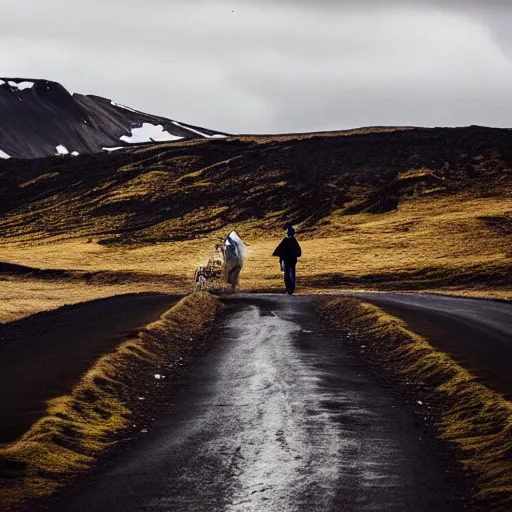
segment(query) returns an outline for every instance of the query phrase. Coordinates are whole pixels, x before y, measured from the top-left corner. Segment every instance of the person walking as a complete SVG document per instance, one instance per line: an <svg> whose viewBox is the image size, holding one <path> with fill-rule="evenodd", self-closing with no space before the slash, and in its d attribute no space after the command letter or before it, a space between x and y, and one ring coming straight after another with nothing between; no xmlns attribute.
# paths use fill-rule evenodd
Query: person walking
<svg viewBox="0 0 512 512"><path fill-rule="evenodd" d="M274 251L273 256L280 257L280 264L284 274L284 280L287 292L291 296L295 290L295 282L296 266L298 258L301 257L302 253L301 247L295 237L295 229L291 226L286 227L286 236Z"/></svg>

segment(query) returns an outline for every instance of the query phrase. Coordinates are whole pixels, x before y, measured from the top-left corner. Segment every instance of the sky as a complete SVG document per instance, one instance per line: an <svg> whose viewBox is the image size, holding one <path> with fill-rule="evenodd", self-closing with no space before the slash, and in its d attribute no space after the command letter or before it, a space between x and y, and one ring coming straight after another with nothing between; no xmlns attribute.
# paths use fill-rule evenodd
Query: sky
<svg viewBox="0 0 512 512"><path fill-rule="evenodd" d="M233 133L268 133L305 132L382 125L459 126L474 124L512 128L512 0L176 0L2 0L0 23L0 76L57 80L72 92L103 96L140 110L211 129Z"/></svg>

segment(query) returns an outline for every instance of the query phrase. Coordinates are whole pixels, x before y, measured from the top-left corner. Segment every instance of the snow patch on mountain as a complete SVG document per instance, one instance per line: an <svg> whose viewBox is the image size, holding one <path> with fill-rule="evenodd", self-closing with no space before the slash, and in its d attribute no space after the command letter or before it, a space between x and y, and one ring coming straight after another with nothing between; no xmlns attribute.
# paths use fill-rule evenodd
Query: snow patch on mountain
<svg viewBox="0 0 512 512"><path fill-rule="evenodd" d="M191 131L203 137L209 138L211 136L209 136L190 127L186 126L183 125L176 121L172 121L173 124L184 129Z"/></svg>
<svg viewBox="0 0 512 512"><path fill-rule="evenodd" d="M192 127L183 125L176 121L172 121L173 124L179 127L192 132L202 137L209 138L225 138L226 136L227 135L217 134L209 135L202 132Z"/></svg>
<svg viewBox="0 0 512 512"><path fill-rule="evenodd" d="M69 152L65 146L63 145L57 145L56 148L57 154L61 155L65 155L69 154Z"/></svg>
<svg viewBox="0 0 512 512"><path fill-rule="evenodd" d="M103 147L102 150L107 152L111 152L123 149L125 149L125 147L123 146L119 147Z"/></svg>
<svg viewBox="0 0 512 512"><path fill-rule="evenodd" d="M132 128L131 132L131 136L122 135L119 140L130 143L139 143L157 141L173 141L182 139L184 137L175 136L164 130L162 125L154 125L150 123L143 123L142 127L138 128Z"/></svg>
<svg viewBox="0 0 512 512"><path fill-rule="evenodd" d="M4 159L8 159L12 157L3 151L1 150L0 150L0 158Z"/></svg>
<svg viewBox="0 0 512 512"><path fill-rule="evenodd" d="M18 82L12 81L8 81L10 87L19 89L21 91L32 88L34 86L34 82L26 81Z"/></svg>
<svg viewBox="0 0 512 512"><path fill-rule="evenodd" d="M133 112L139 114L143 114L141 112L124 105L111 101L111 105Z"/></svg>

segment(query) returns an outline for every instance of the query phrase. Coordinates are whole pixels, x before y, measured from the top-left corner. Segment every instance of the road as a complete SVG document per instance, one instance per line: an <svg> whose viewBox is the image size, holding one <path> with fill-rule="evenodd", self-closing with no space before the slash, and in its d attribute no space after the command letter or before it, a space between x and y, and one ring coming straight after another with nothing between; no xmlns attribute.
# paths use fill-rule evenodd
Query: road
<svg viewBox="0 0 512 512"><path fill-rule="evenodd" d="M104 352L109 352L129 335L155 320L178 300L179 296L159 294L144 293L122 295L63 307L53 311L39 313L11 323L0 324L0 433L0 443L11 442L28 430L31 425L45 413L47 400L68 393L79 378Z"/></svg>
<svg viewBox="0 0 512 512"><path fill-rule="evenodd" d="M449 354L483 383L502 394L508 399L512 401L512 304L489 300L483 300L427 294L395 293L354 293L353 295L375 304L389 313L406 321L410 329L428 339L433 346Z"/></svg>
<svg viewBox="0 0 512 512"><path fill-rule="evenodd" d="M315 297L262 296L246 295L226 300L227 307L225 317L213 334L217 340L214 348L190 368L180 383L180 389L173 406L161 410L150 428L103 462L99 468L65 493L50 500L41 510L85 512L224 511L289 512L294 511L393 512L454 511L459 510L431 440L422 432L409 411L405 410L391 393L380 386L360 361L347 350L340 336L327 330L315 311Z"/></svg>

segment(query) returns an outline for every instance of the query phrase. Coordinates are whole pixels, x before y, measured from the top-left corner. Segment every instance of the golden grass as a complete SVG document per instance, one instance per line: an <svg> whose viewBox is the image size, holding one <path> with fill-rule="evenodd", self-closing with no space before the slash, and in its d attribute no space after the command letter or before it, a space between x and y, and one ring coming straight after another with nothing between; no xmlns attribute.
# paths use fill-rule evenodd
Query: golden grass
<svg viewBox="0 0 512 512"><path fill-rule="evenodd" d="M364 127L352 129L324 132L318 132L283 134L253 135L246 135L236 136L236 139L242 141L260 143L293 141L309 139L316 137L333 137L359 135L375 133L389 133L399 131L415 130L415 127L409 126L377 126L375 127Z"/></svg>
<svg viewBox="0 0 512 512"><path fill-rule="evenodd" d="M298 230L298 238L304 250L297 268L299 293L316 293L347 289L423 290L512 300L512 252L509 233L500 229L500 218L505 223L512 213L512 189L508 195L506 186L502 195L478 197L468 192L451 196L431 197L421 195L403 200L396 210L381 214L360 213L352 216L336 210L314 229ZM101 245L98 238L84 238L70 234L67 238L53 237L35 242L21 238L0 245L0 260L45 269L62 269L98 272L133 272L145 278L136 282L120 279L116 284L70 282L28 279L3 281L0 290L0 321L6 321L42 310L119 293L147 291L163 291L186 293L193 289L193 277L196 267L205 263L212 249L232 229L236 229L248 246L248 257L241 275L241 291L280 290L283 285L278 263L271 255L281 236L281 231L276 225L276 213L261 219L229 224L219 229L219 214L223 210L218 208L204 213L210 215L208 223L204 225L208 233L192 240L151 243ZM161 236L174 225L186 226L194 219L184 218L169 220L145 230L155 236Z"/></svg>
<svg viewBox="0 0 512 512"><path fill-rule="evenodd" d="M19 185L20 188L26 188L32 185L34 185L43 181L54 178L58 176L58 172L55 172L51 173L46 173L41 175L36 178L30 180Z"/></svg>
<svg viewBox="0 0 512 512"><path fill-rule="evenodd" d="M383 370L398 379L398 383L406 382L408 391L416 390L428 402L432 404L434 413L438 415L436 425L440 437L456 447L460 462L477 477L478 489L476 498L485 504L487 510L509 511L512 507L512 403L506 400L499 394L476 382L472 375L445 354L434 349L427 340L406 329L405 322L384 313L379 307L354 299L338 298L327 301L320 306L321 313L339 330L345 332L350 331L355 338L365 344L365 355Z"/></svg>
<svg viewBox="0 0 512 512"><path fill-rule="evenodd" d="M62 306L125 293L154 292L177 293L190 293L193 289L193 278L195 270L199 264L205 263L212 246L208 243L194 242L169 243L129 249L122 247L112 249L98 244L80 240L41 244L4 244L0 249L0 261L20 262L32 268L55 269L65 269L71 272L78 271L96 272L109 271L114 277L117 272L121 278L102 281L101 275L93 279L75 278L44 278L33 276L0 276L0 322L13 321L38 312L54 309ZM133 272L133 279L127 279L123 272Z"/></svg>
<svg viewBox="0 0 512 512"><path fill-rule="evenodd" d="M52 310L64 306L127 293L155 292L176 293L184 293L188 288L175 281L161 280L149 280L145 282L112 284L88 283L84 281L56 279L47 280L32 278L12 278L0 281L0 323L11 322L39 312Z"/></svg>
<svg viewBox="0 0 512 512"><path fill-rule="evenodd" d="M509 236L489 228L481 219L482 216L503 216L512 211L512 197L473 198L462 194L457 197L430 199L420 197L404 201L396 211L378 215L364 213L351 216L333 213L326 224L302 236L297 234L304 252L297 268L299 289L310 291L345 287L344 281L367 288L379 287L367 276L389 275L389 288L399 287L400 274L412 273L422 269L436 269L446 273L444 281L448 282L452 274L460 283L450 283L447 288L455 291L472 289L477 293L503 298L512 298L512 256ZM271 255L279 239L264 240L264 234L259 232L256 239L247 238L249 245L249 258L242 274L243 286L252 289L281 287L277 262ZM508 284L504 285L492 277L492 270L501 266L508 270ZM481 283L468 283L463 279L479 272L484 276L487 272L491 277ZM443 289L443 280L429 285L429 275L419 288ZM244 237L244 230L239 228L239 233Z"/></svg>
<svg viewBox="0 0 512 512"><path fill-rule="evenodd" d="M220 301L211 295L204 293L195 293L182 300L168 311L157 321L149 325L134 338L121 344L115 351L100 358L67 395L49 401L45 416L34 424L30 430L15 442L0 448L0 470L2 474L2 487L0 491L0 505L5 508L26 500L51 494L73 475L91 466L100 454L115 443L116 434L127 427L130 415L145 380L154 379L154 374L172 372L171 366L182 363L190 353L195 342L194 337L203 331L221 307Z"/></svg>

